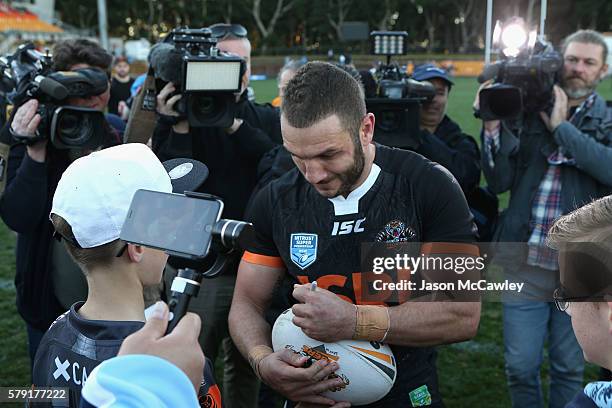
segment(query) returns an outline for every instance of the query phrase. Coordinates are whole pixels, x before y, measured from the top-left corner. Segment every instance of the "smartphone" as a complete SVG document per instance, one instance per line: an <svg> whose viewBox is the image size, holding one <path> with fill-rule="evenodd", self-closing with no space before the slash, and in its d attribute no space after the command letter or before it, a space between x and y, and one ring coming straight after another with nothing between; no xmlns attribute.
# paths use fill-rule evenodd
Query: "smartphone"
<svg viewBox="0 0 612 408"><path fill-rule="evenodd" d="M120 238L126 242L159 249L164 251L171 255L192 259L204 258L208 253L212 239L211 231L215 223L220 219L223 208L223 202L216 197L203 195L196 197L145 190L138 190L133 197L130 208L120 234Z"/></svg>

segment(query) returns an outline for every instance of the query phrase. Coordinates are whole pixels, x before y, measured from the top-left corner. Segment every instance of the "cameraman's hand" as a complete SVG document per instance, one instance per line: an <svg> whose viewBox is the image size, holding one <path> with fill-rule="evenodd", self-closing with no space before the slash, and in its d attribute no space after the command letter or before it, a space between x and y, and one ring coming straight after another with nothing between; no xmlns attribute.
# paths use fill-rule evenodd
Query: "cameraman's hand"
<svg viewBox="0 0 612 408"><path fill-rule="evenodd" d="M201 325L200 317L193 313L187 313L179 322L170 334L164 336L168 323L168 306L163 302L157 302L144 327L127 337L123 342L119 351L118 355L133 354L147 354L163 358L180 368L190 379L197 393L202 382L205 360L204 355L198 341Z"/></svg>
<svg viewBox="0 0 612 408"><path fill-rule="evenodd" d="M554 104L551 113L550 118L546 112L540 112L540 116L542 120L550 132L554 132L555 129L563 122L567 119L568 111L568 98L566 94L561 87L555 84L553 89L554 97Z"/></svg>
<svg viewBox="0 0 612 408"><path fill-rule="evenodd" d="M473 103L473 107L474 111L480 111L480 102L479 97L482 90L489 87L493 84L493 80L491 79L482 83L478 89ZM483 121L483 126L486 131L491 132L498 128L500 125L500 120L493 120L491 121Z"/></svg>
<svg viewBox="0 0 612 408"><path fill-rule="evenodd" d="M169 95L177 89L172 82L168 82L162 89L156 98L157 100L157 112L161 115L177 117L180 116L178 112L173 109L174 104L180 100L182 96L180 93L169 98ZM189 125L187 120L183 120L173 126L174 133L189 133Z"/></svg>
<svg viewBox="0 0 612 408"><path fill-rule="evenodd" d="M46 153L47 139L45 139L40 141L26 147L27 155L33 160L40 163L44 163L46 160Z"/></svg>
<svg viewBox="0 0 612 408"><path fill-rule="evenodd" d="M35 99L31 99L18 108L13 118L11 125L11 132L17 135L34 137L36 135L36 131L41 121L41 116L37 113L39 102ZM45 139L33 144L27 146L27 152L31 159L38 162L44 162L46 159L46 151L47 139Z"/></svg>
<svg viewBox="0 0 612 408"><path fill-rule="evenodd" d="M127 121L129 117L130 112L130 108L129 107L125 101L119 101L118 104L118 113L122 120Z"/></svg>
<svg viewBox="0 0 612 408"><path fill-rule="evenodd" d="M230 134L230 135L234 133L239 129L243 122L243 119L238 118L234 118L234 120L232 126L228 128L224 129L226 133Z"/></svg>
<svg viewBox="0 0 612 408"><path fill-rule="evenodd" d="M338 363L325 360L319 360L307 368L302 368L309 358L285 349L284 350L272 353L263 358L258 365L258 370L262 380L267 384L292 401L331 406L336 402L319 394L344 386L344 381L340 378L327 379L327 377L339 368Z"/></svg>

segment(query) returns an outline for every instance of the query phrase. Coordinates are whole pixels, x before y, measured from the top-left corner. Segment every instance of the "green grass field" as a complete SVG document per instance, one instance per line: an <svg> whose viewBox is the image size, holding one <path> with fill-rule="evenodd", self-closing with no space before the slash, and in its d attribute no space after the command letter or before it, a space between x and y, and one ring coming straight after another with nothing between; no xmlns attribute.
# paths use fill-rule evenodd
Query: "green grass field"
<svg viewBox="0 0 612 408"><path fill-rule="evenodd" d="M501 316L501 307L499 303L484 303L479 332L476 338L471 341L449 346L440 347L439 368L441 389L448 407L509 407L509 398L505 384ZM14 257L15 235L0 223L0 386L24 386L29 384L29 363L27 355L25 325L18 315L14 306L15 296L14 280L15 261ZM480 124L472 115L472 104L477 87L475 78L457 78L455 87L451 90L448 114L461 125L466 132L472 135L478 135ZM270 101L276 94L276 84L274 80L252 82L258 101L263 102ZM608 99L612 99L612 78L599 85L599 91ZM589 365L585 381L595 379L598 369ZM547 383L547 366L542 369L543 383ZM502 197L503 204L507 201Z"/></svg>

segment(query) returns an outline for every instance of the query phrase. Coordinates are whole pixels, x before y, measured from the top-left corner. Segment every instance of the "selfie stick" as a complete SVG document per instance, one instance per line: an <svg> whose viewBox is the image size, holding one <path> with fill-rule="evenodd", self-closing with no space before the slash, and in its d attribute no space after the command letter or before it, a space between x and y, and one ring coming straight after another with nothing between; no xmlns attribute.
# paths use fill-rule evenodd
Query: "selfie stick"
<svg viewBox="0 0 612 408"><path fill-rule="evenodd" d="M194 269L189 268L179 269L177 275L173 280L171 288L171 298L168 304L171 315L166 334L170 333L186 313L192 298L198 295L203 278L211 278L215 277L222 272L227 258L226 254L217 254L215 262L211 268L204 272L200 272Z"/></svg>

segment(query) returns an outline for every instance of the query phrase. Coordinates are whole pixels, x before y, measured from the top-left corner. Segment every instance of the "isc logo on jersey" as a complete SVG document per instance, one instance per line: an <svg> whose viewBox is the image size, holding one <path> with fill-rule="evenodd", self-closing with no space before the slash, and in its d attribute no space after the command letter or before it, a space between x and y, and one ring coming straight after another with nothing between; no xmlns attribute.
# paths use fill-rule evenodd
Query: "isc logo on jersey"
<svg viewBox="0 0 612 408"><path fill-rule="evenodd" d="M366 218L361 219L344 221L335 221L333 227L332 232L332 236L343 235L354 233L359 233L364 231L363 223L365 222Z"/></svg>

